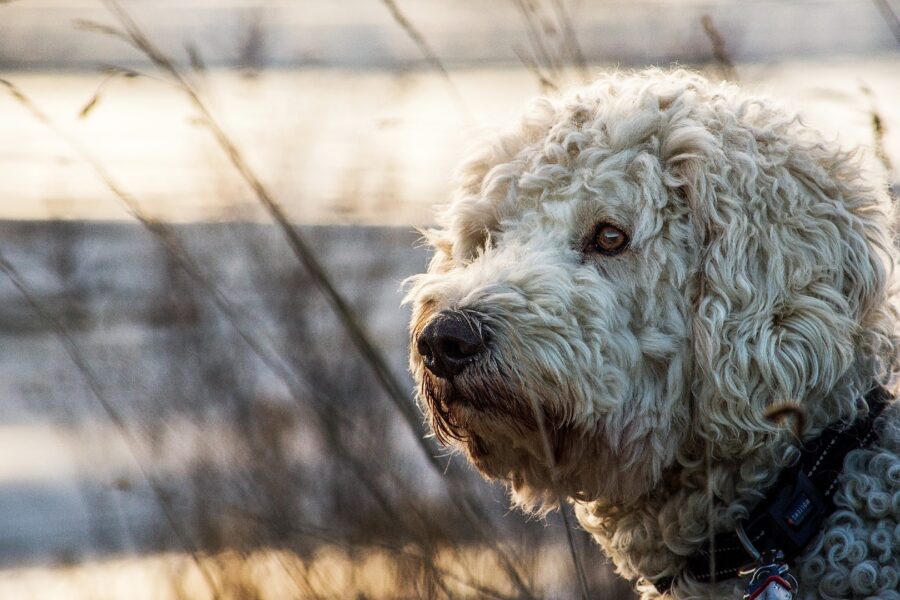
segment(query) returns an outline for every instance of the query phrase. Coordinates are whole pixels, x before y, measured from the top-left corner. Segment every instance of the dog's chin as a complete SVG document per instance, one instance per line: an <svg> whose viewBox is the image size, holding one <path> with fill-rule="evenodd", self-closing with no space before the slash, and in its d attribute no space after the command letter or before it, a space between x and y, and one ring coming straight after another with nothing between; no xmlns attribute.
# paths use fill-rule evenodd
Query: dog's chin
<svg viewBox="0 0 900 600"><path fill-rule="evenodd" d="M477 465L489 453L488 440L497 437L497 429L511 428L518 430L528 427L534 420L515 408L523 404L508 386L481 380L471 376L462 375L450 380L437 378L423 369L420 393L426 412L430 418L432 429L440 443L462 447ZM521 427L515 424L524 421Z"/></svg>
<svg viewBox="0 0 900 600"><path fill-rule="evenodd" d="M442 444L460 449L481 474L489 479L502 481L511 487L517 504L529 510L544 510L555 506L561 496L587 501L601 499L618 502L639 497L651 489L658 479L658 470L645 458L652 455L651 449L639 453L645 460L630 460L614 449L600 426L587 429L567 424L545 409L536 417L532 407L541 403L530 403L525 392L518 392L507 383L485 382L462 377L447 381L425 373L422 379L421 395L435 435ZM544 424L544 434L540 432L538 420Z"/></svg>

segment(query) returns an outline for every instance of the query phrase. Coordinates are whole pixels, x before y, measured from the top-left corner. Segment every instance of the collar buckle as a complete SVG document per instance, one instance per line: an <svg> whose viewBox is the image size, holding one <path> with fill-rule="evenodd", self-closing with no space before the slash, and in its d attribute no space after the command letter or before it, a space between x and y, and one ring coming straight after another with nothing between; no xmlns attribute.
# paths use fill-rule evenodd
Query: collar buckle
<svg viewBox="0 0 900 600"><path fill-rule="evenodd" d="M789 568L785 561L784 553L780 551L766 552L761 558L758 566L753 571L747 585L743 600L793 600L796 596L798 585L797 581L789 572Z"/></svg>

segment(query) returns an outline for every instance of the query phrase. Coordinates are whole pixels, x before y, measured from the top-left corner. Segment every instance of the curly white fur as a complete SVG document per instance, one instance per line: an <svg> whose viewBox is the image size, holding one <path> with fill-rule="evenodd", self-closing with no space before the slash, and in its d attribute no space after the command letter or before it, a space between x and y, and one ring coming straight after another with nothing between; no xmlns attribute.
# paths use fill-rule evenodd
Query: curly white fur
<svg viewBox="0 0 900 600"><path fill-rule="evenodd" d="M421 402L439 438L462 449L483 474L509 483L516 503L532 509L550 508L561 493L575 503L580 523L594 535L624 577L638 581L644 599L658 596L647 580L680 572L686 557L707 544L710 533L731 530L783 468L799 457L790 434L764 417L767 407L782 401L799 401L806 412L804 438L814 437L828 424L857 417L857 398L876 382L889 383L897 371L898 343L894 249L886 194L864 182L858 160L827 142L773 100L744 95L732 85L713 85L694 73L651 70L636 74L615 74L560 98L536 99L517 128L485 143L461 169L457 194L427 238L436 250L428 272L410 280L413 341L438 312L452 308L470 317L489 339L487 354L449 382L429 374L413 343L410 366L421 389ZM879 443L848 456L834 514L820 538L796 567L802 598L900 598L900 408L893 404L881 419ZM713 586L681 579L669 598L740 598L741 586L737 579ZM626 251L613 257L592 252L589 243L598 223L612 223L631 237Z"/></svg>

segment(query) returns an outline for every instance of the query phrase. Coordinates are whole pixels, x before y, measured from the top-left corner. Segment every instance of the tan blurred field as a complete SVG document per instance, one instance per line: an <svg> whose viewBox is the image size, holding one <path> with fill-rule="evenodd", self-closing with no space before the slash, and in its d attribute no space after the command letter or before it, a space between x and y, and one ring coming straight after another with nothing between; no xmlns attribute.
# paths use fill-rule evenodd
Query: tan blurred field
<svg viewBox="0 0 900 600"><path fill-rule="evenodd" d="M302 559L290 551L262 549L246 554L228 552L201 558L202 564L211 574L216 587L215 594L189 555L174 553L88 562L77 565L6 570L0 573L0 597L22 600L109 600L125 598L132 600L212 600L217 597L223 600L285 600L293 598L317 598L323 600L358 598L378 600L443 596L442 589L452 598L499 598L516 597L516 590L505 577L497 556L488 550L446 548L430 559L420 556L411 548L394 550L355 548L351 551L324 544L310 558ZM562 580L569 577L567 548L558 545L548 547L528 559L533 565L534 589L542 591L543 597L551 598L569 585Z"/></svg>

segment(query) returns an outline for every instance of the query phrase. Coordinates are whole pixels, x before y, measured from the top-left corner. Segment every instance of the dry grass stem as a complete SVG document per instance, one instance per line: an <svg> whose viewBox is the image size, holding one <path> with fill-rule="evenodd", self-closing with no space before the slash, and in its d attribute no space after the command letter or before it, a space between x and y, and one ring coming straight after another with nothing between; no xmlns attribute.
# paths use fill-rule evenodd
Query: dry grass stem
<svg viewBox="0 0 900 600"><path fill-rule="evenodd" d="M532 399L531 406L536 426L541 438L542 448L548 468L550 469L552 481L556 490L556 499L559 509L562 518L571 559L579 584L582 600L590 600L590 595L587 580L583 565L579 555L573 534L573 530L567 513L563 495L560 489L560 481L559 472L547 430L543 412L538 405L536 400Z"/></svg>
<svg viewBox="0 0 900 600"><path fill-rule="evenodd" d="M711 16L707 14L701 18L701 23L705 33L710 41L713 57L720 71L721 75L724 79L736 82L739 81L738 73L730 56L727 50L724 38L713 21Z"/></svg>
<svg viewBox="0 0 900 600"><path fill-rule="evenodd" d="M148 484L169 525L185 552L189 554L206 582L214 600L219 598L218 587L211 573L200 556L198 548L176 515L174 510L162 485L146 466L139 450L140 443L118 411L106 396L98 378L61 319L52 313L38 300L12 265L0 253L0 268L30 306L40 318L48 324L63 346L68 356L84 379L96 400L123 440L142 476Z"/></svg>
<svg viewBox="0 0 900 600"><path fill-rule="evenodd" d="M394 20L404 31L416 45L430 66L441 75L464 120L468 125L473 122L472 116L463 98L445 66L426 39L418 29L400 9L395 0L381 0L382 4L386 7Z"/></svg>
<svg viewBox="0 0 900 600"><path fill-rule="evenodd" d="M868 85L862 84L861 91L870 103L870 114L873 142L873 151L875 156L884 168L889 180L890 185L889 192L893 201L897 200L898 195L896 178L899 176L896 171L892 160L887 151L885 142L886 134L885 120L878 108L876 104L874 94Z"/></svg>
<svg viewBox="0 0 900 600"><path fill-rule="evenodd" d="M257 342L242 323L241 315L212 281L190 258L165 225L154 221L143 214L138 203L116 183L103 166L81 142L56 125L11 83L3 81L9 92L41 122L67 141L83 159L91 165L107 186L135 218L159 239L181 267L195 280L200 283L234 327L240 336L274 373L284 380L295 395L315 399L314 405L323 406L329 401L307 386L303 386L272 350ZM484 540L497 549L505 568L518 589L521 597L533 597L508 554L496 540L496 533L490 533L490 523L466 496L460 483L448 477L447 482L459 492L454 497L462 512L482 534ZM211 124L218 140L224 144L230 157L240 165L241 174L248 177L254 190L269 202L268 207L274 209L274 217L284 229L295 250L303 256L303 242L259 182L249 171L236 149L213 120ZM378 496L377 487L372 480L366 481L365 466L349 459L353 472L361 478L374 496ZM426 455L437 470L443 469L423 444ZM179 79L175 82L181 84L200 102L186 81ZM149 47L150 57L163 58L162 53ZM335 435L329 439L333 447L340 448L339 438ZM321 266L318 271L319 281L328 280ZM342 300L332 285L332 298ZM407 423L413 419L412 411L406 411ZM134 43L142 48L144 41L139 38ZM339 452L347 461L349 453ZM381 506L388 505L382 496ZM175 67L169 63L173 73L177 73ZM397 398L397 385L392 399ZM310 271L316 274L315 263Z"/></svg>
<svg viewBox="0 0 900 600"><path fill-rule="evenodd" d="M422 438L419 420L409 396L390 369L384 356L374 345L361 322L333 283L312 249L300 232L289 220L281 207L267 188L252 170L240 151L218 123L196 90L182 74L174 62L152 43L120 3L114 0L103 1L116 18L126 35L130 44L139 49L156 67L169 76L177 87L182 90L236 170L249 186L260 203L278 226L295 255L329 303L354 344L379 381L407 425L413 432L431 466L440 473L443 469ZM448 477L443 479L453 488L455 501L473 525L485 533L492 528L489 521L477 509L468 492L457 479ZM515 562L492 540L493 534L483 534L485 541L495 547L505 559L505 565L524 596L531 597L527 586L515 566Z"/></svg>
<svg viewBox="0 0 900 600"><path fill-rule="evenodd" d="M896 41L900 44L900 19L888 0L873 0L886 23L890 29Z"/></svg>
<svg viewBox="0 0 900 600"><path fill-rule="evenodd" d="M534 75L544 93L556 91L566 85L574 69L575 79L585 83L591 79L586 57L577 38L573 23L564 0L546 0L550 6L545 6L545 0L510 0L520 16L527 38L527 52L520 48L514 49L523 66Z"/></svg>
<svg viewBox="0 0 900 600"><path fill-rule="evenodd" d="M320 423L319 430L325 433L334 459L345 463L397 526L406 529L408 534L425 547L434 545L414 530L406 528L403 516L394 509L383 487L402 485L390 470L376 475L386 475L388 482L382 483L365 462L354 457L331 422L346 422L347 416L327 410L332 400L316 387L305 384L287 365L275 349L275 343L265 333L265 328L245 325L246 317L189 255L167 225L148 218L142 211L138 202L118 185L99 160L78 140L56 124L11 82L0 80L13 96L39 121L67 141L76 153L91 166L117 199L121 201L131 215L158 239L180 267L202 288L242 339L267 368L283 382L296 400L307 398ZM522 597L533 597L515 566L515 562L495 539L497 535L490 523L477 509L460 482L449 476L445 481L460 493L454 495L454 500L488 545L494 546L512 579L520 589ZM428 450L421 436L416 436L423 450L435 468L440 472L442 468ZM370 430L357 433L370 438L372 447L377 447L378 442ZM405 507L405 516L417 516L416 506L409 504ZM264 335L266 344L257 340L256 335ZM424 519L419 515L420 524Z"/></svg>
<svg viewBox="0 0 900 600"><path fill-rule="evenodd" d="M587 64L587 60L579 42L573 25L571 17L565 5L565 0L552 0L553 6L557 20L561 27L564 47L572 63L579 73L581 79L585 82L590 81L590 73Z"/></svg>

